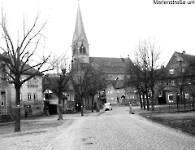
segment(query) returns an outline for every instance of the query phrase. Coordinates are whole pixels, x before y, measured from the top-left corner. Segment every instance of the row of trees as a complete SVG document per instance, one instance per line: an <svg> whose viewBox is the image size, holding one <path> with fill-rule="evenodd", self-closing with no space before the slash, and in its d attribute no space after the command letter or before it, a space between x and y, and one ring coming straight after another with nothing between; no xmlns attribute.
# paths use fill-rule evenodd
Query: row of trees
<svg viewBox="0 0 195 150"><path fill-rule="evenodd" d="M71 84L73 85L75 93L79 95L81 102L81 114L83 117L83 100L84 98L87 99L91 98L92 107L94 103L94 99L95 95L99 94L100 91L105 89L108 83L106 79L107 77L102 71L100 68L100 65L99 67L95 67L90 64L84 64L80 62L78 62L74 64L73 63L72 68L70 74L71 80ZM99 95L98 96L99 98ZM93 110L93 107L92 108Z"/></svg>
<svg viewBox="0 0 195 150"><path fill-rule="evenodd" d="M128 78L126 82L127 86L131 86L135 88L137 91L139 96L141 107L142 109L142 107L145 109L147 105L147 110L149 110L149 104L150 106L149 98L150 96L151 101L152 109L154 109L154 87L157 82L161 76L163 70L159 69L160 63L160 53L159 49L155 44L155 43L150 40L143 40L145 41L140 41L138 46L136 50L135 51L135 57L134 64L129 66L127 69L127 74L131 77L129 78ZM143 99L143 104L142 102Z"/></svg>

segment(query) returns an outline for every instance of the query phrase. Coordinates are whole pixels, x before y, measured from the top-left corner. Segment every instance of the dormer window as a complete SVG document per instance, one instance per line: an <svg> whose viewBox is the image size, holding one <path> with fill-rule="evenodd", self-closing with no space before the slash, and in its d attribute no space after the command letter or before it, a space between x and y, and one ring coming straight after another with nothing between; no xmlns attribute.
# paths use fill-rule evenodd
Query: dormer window
<svg viewBox="0 0 195 150"><path fill-rule="evenodd" d="M170 69L169 72L169 74L174 74L174 69Z"/></svg>

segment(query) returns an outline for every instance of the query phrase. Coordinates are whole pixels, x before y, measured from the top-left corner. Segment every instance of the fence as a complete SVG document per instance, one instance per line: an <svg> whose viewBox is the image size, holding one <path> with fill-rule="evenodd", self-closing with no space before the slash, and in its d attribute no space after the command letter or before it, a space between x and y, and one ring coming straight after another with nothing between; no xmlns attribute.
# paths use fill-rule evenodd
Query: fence
<svg viewBox="0 0 195 150"><path fill-rule="evenodd" d="M190 103L184 104L186 105L179 103L178 105L176 104L159 105L156 106L154 110L156 112L175 112L188 111L195 110L195 105L193 106L194 105Z"/></svg>

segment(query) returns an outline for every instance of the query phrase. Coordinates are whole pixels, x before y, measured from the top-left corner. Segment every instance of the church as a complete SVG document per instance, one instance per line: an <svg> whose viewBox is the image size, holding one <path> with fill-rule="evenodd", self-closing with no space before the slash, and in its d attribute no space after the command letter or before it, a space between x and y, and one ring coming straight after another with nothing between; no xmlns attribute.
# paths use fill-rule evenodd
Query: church
<svg viewBox="0 0 195 150"><path fill-rule="evenodd" d="M73 34L72 45L72 65L76 64L78 62L90 64L93 66L102 66L101 68L105 74L109 77L109 80L113 81L113 84L108 85L107 89L104 90L102 94L102 98L101 99L105 102L109 102L112 104L128 104L129 101L136 100L137 96L136 97L136 92L134 89L126 87L125 86L124 81L125 83L125 77L127 77L126 72L127 63L128 64L133 64L130 58L121 58L101 57L90 57L89 53L90 51L89 45L86 33L85 34L84 26L82 18L81 11L80 7L78 2L78 6L76 19L75 30ZM88 105L87 102L84 102L85 106Z"/></svg>

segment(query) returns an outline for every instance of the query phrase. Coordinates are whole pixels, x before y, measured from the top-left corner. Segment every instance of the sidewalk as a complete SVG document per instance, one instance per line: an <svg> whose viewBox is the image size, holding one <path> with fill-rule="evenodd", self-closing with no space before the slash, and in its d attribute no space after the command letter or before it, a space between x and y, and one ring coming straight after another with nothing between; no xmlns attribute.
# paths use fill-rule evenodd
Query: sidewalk
<svg viewBox="0 0 195 150"><path fill-rule="evenodd" d="M63 114L63 120L56 120L58 119L58 115L42 116L36 117L22 118L21 121L21 132L18 133L27 132L34 132L34 130L47 130L48 128L57 127L62 125L67 122L72 121L76 120L74 119L82 118L90 116L95 116L103 112L91 112L91 110L84 110L84 114L82 117L80 112L69 114ZM14 122L10 122L8 123L4 123L0 124L0 135L13 134L15 134L14 129Z"/></svg>

